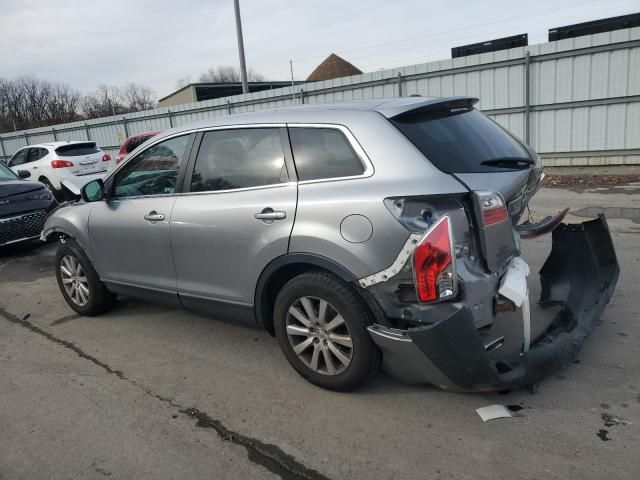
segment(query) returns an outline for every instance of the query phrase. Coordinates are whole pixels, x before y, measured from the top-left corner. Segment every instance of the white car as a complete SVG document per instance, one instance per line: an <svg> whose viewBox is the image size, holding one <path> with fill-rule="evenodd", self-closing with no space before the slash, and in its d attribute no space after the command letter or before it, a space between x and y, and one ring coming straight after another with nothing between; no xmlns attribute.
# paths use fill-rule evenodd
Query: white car
<svg viewBox="0 0 640 480"><path fill-rule="evenodd" d="M31 179L40 181L50 188L58 200L63 199L62 180L73 180L80 177L105 173L113 169L116 163L109 154L105 153L91 141L71 141L69 142L53 142L27 146L17 151L9 161L7 165L17 174L22 170L29 171Z"/></svg>

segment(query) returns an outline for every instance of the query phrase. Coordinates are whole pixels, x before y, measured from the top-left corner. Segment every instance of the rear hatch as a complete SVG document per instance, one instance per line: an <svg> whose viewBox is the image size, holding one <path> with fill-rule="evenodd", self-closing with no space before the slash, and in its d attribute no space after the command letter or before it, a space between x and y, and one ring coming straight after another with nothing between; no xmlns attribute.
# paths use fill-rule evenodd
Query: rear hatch
<svg viewBox="0 0 640 480"><path fill-rule="evenodd" d="M471 193L470 197L469 214L474 219L480 245L488 268L492 271L503 271L511 258L519 253L519 236L515 229L531 197L535 192L542 177L542 169L536 154L512 135L473 107L477 99L469 98L456 98L426 105L402 113L389 119L421 152L438 169L453 176L466 186ZM504 220L491 223L483 221L488 218L483 215L483 202L492 198L499 203L501 196L508 212Z"/></svg>
<svg viewBox="0 0 640 480"><path fill-rule="evenodd" d="M97 147L95 142L75 142L69 144L60 146L55 149L57 159L69 161L73 164L70 168L70 172L75 175L87 175L102 172L107 170L108 162L103 161L104 153Z"/></svg>

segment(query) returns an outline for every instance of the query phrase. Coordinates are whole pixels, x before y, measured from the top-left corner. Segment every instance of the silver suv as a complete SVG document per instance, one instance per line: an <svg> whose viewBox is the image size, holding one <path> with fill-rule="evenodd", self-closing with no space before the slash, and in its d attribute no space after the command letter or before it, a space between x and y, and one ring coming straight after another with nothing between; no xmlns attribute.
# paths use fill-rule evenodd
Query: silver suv
<svg viewBox="0 0 640 480"><path fill-rule="evenodd" d="M287 360L307 380L329 389L349 390L375 373L381 363L390 374L409 382L428 382L446 389L466 391L502 390L531 384L569 360L576 353L612 295L619 270L605 218L574 225L561 224L565 212L536 224L518 222L544 175L536 153L474 108L477 98L455 97L390 99L285 108L217 118L163 132L139 147L107 179L90 182L82 189L82 200L59 209L47 219L42 239L60 238L56 261L56 278L66 302L81 315L97 315L112 306L117 295L132 296L260 325L276 336ZM562 305L557 316L531 318L527 283L528 266L520 256L520 240L553 231L553 248L541 272L543 306ZM501 316L515 313L519 321L500 322Z"/></svg>

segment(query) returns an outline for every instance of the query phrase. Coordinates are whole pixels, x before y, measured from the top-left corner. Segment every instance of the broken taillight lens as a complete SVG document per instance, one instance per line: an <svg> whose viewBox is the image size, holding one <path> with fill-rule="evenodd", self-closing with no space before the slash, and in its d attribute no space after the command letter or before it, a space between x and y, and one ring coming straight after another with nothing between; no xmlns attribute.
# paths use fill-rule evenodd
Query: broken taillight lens
<svg viewBox="0 0 640 480"><path fill-rule="evenodd" d="M422 302L427 302L442 299L453 296L455 292L456 281L454 267L453 239L451 225L449 216L444 216L433 225L427 232L418 245L413 254L413 263L416 288L418 299Z"/></svg>
<svg viewBox="0 0 640 480"><path fill-rule="evenodd" d="M508 213L506 205L504 200L500 194L495 192L477 192L482 215L483 226L489 226L503 222L507 219Z"/></svg>

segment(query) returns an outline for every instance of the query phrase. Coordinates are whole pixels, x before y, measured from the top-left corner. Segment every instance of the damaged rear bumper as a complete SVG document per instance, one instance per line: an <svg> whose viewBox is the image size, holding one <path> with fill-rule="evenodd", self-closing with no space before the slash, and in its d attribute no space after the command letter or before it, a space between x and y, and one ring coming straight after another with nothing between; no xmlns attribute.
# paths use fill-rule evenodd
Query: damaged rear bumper
<svg viewBox="0 0 640 480"><path fill-rule="evenodd" d="M489 353L475 325L469 308L464 307L435 324L403 330L392 329L378 325L369 326L370 334L383 353L384 367L392 375L409 383L431 383L444 389L458 391L492 391L518 388L535 383L572 360L592 331L613 293L619 274L619 267L605 217L601 215L598 219L577 224L562 224L552 232L552 251L540 271L542 289L540 303L541 308L560 306L558 313L548 329L526 349L502 356Z"/></svg>

